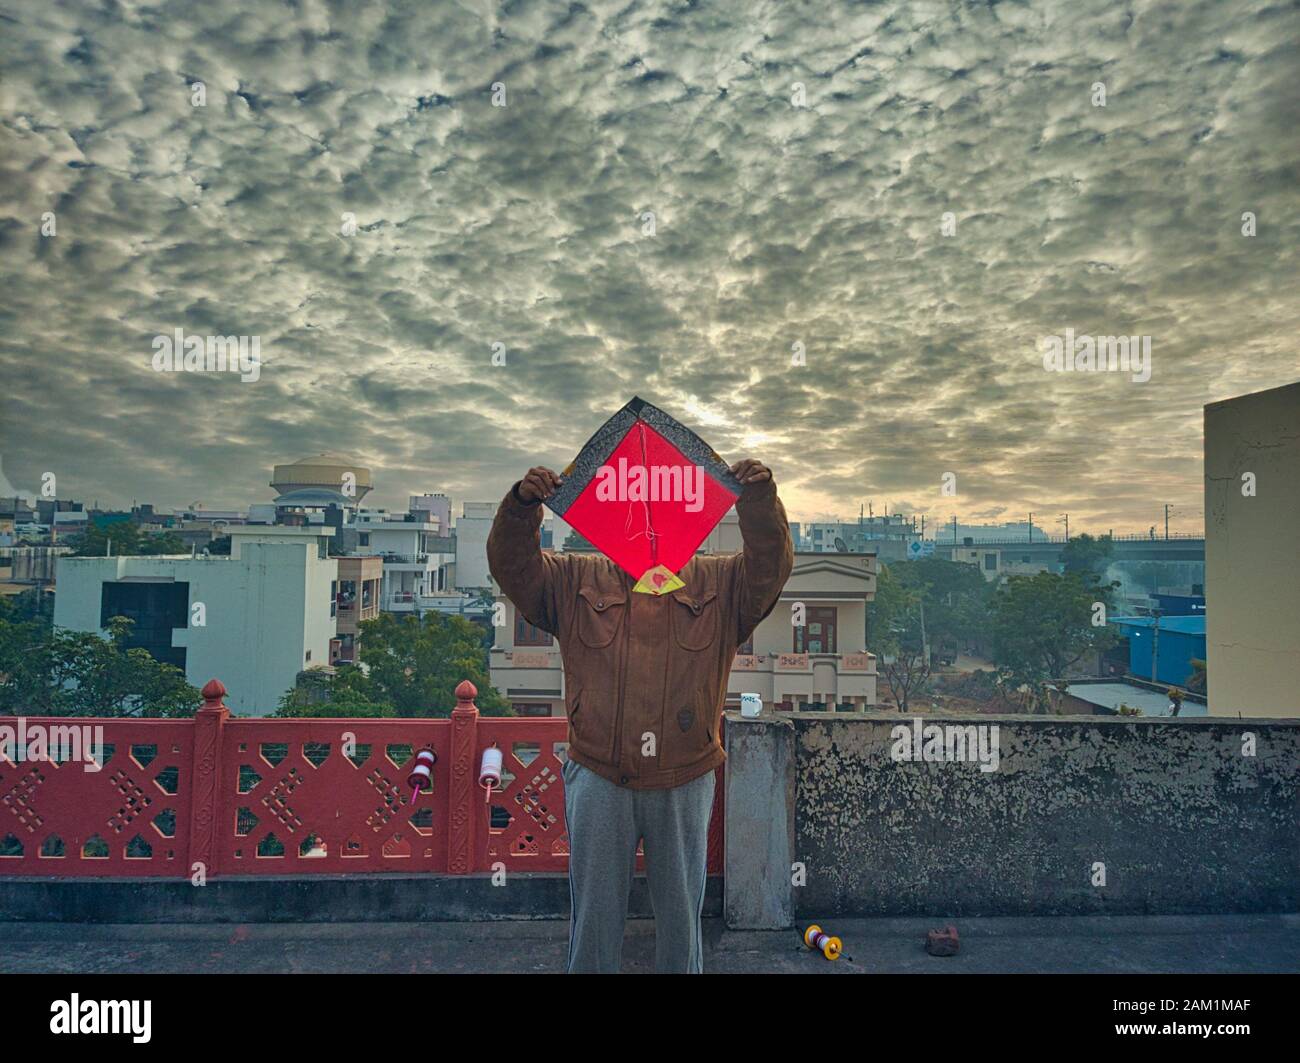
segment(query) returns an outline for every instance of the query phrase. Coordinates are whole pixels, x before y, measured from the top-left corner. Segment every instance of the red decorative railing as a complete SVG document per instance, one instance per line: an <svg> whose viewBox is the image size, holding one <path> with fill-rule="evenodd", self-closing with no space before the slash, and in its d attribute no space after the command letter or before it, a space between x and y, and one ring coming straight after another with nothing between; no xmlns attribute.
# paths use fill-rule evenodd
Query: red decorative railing
<svg viewBox="0 0 1300 1063"><path fill-rule="evenodd" d="M350 872L464 874L493 871L566 871L568 856L561 768L567 733L564 719L479 716L472 683L461 682L451 719L292 719L232 717L222 702L226 688L214 679L203 688L204 706L192 720L97 718L26 718L27 729L103 727L102 770L86 771L84 762L0 757L0 875L107 877L119 876L187 878L258 874L303 875ZM406 780L416 753L427 746L438 755L431 786L414 801ZM722 775L720 768L709 838L709 872L722 873ZM483 750L494 744L503 754L502 782L489 796L477 783Z"/></svg>

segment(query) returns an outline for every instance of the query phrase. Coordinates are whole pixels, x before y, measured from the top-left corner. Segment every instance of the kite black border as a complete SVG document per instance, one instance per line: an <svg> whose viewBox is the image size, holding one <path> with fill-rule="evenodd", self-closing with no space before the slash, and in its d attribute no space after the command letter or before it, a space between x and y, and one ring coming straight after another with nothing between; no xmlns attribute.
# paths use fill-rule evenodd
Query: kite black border
<svg viewBox="0 0 1300 1063"><path fill-rule="evenodd" d="M564 484L545 502L549 509L562 516L589 484L637 420L643 420L668 440L693 464L703 467L708 474L737 496L742 494L743 486L730 472L726 463L703 439L668 414L643 399L634 396L593 434L564 473Z"/></svg>

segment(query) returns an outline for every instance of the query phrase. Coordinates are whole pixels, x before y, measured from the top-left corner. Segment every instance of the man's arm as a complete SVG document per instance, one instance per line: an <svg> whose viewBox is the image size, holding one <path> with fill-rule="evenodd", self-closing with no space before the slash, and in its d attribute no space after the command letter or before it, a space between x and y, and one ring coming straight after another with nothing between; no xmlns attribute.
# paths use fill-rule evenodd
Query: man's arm
<svg viewBox="0 0 1300 1063"><path fill-rule="evenodd" d="M517 610L534 626L558 636L560 623L558 603L566 569L565 559L540 550L540 528L542 521L542 500L550 495L559 482L558 476L549 470L539 467L511 487L499 506L487 543L487 553L490 572Z"/></svg>
<svg viewBox="0 0 1300 1063"><path fill-rule="evenodd" d="M793 547L786 513L778 495L770 470L749 458L732 467L733 472L745 487L736 504L744 550L734 558L738 608L738 642L745 642L757 626L774 608L793 567Z"/></svg>

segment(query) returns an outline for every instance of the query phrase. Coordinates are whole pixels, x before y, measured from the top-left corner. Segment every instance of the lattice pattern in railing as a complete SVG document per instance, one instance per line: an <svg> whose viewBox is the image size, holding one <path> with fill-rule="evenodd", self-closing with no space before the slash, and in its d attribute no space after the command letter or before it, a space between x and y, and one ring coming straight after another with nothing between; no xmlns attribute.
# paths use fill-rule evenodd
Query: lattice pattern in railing
<svg viewBox="0 0 1300 1063"><path fill-rule="evenodd" d="M27 730L103 726L103 750L92 762L101 765L100 771L87 771L87 761L28 760L16 750L13 760L0 755L0 874L67 876L186 876L192 787L193 724L188 720L162 721L27 718Z"/></svg>
<svg viewBox="0 0 1300 1063"><path fill-rule="evenodd" d="M217 865L222 874L300 874L362 872L445 872L447 773L434 770L432 791L424 791L413 806L407 778L416 749L432 744L441 764L447 762L447 721L341 720L276 720L247 718L228 721L223 728Z"/></svg>
<svg viewBox="0 0 1300 1063"><path fill-rule="evenodd" d="M231 718L221 702L225 688L215 681L204 688L205 706L194 720L28 719L28 726L101 726L105 745L102 771L86 772L82 763L0 758L0 875L152 876L281 875L362 872L470 874L504 865L508 872L568 870L561 769L566 745L566 720L478 717L472 684L462 682L452 719L299 719ZM407 779L415 752L427 745L438 755L432 786L413 804ZM503 753L502 784L487 798L476 782L483 751L494 743ZM722 873L722 772L720 768L708 849L710 874Z"/></svg>

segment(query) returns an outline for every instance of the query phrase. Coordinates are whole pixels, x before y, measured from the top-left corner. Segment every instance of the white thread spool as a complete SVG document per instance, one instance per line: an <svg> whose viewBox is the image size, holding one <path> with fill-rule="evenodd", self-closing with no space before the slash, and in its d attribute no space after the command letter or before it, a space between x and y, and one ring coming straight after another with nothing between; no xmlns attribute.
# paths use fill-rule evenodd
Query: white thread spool
<svg viewBox="0 0 1300 1063"><path fill-rule="evenodd" d="M741 713L742 717L751 719L756 718L761 714L762 706L762 702L761 695L756 693L741 693Z"/></svg>
<svg viewBox="0 0 1300 1063"><path fill-rule="evenodd" d="M503 752L494 745L485 749L482 758L479 780L479 784L485 789L485 801L490 800L491 792L500 784L503 764Z"/></svg>

